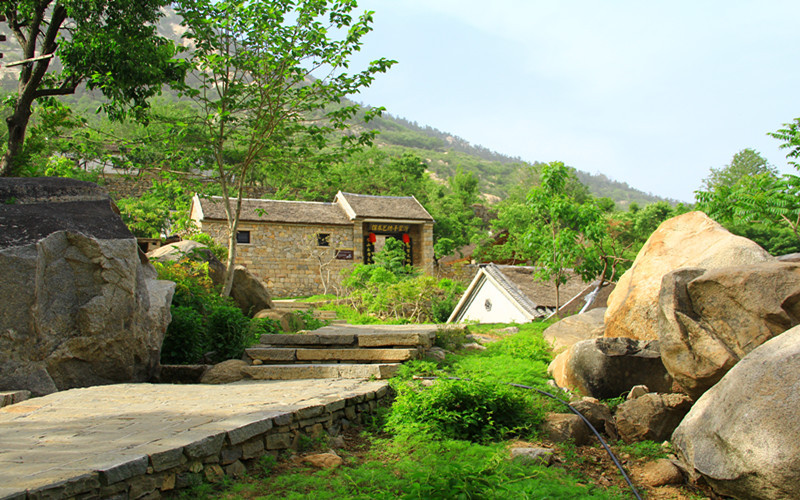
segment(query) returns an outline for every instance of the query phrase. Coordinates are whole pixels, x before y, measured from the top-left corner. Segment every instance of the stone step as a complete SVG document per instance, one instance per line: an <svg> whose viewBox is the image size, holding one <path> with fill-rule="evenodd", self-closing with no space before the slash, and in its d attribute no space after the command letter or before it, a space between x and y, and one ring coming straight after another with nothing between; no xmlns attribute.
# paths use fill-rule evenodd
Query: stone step
<svg viewBox="0 0 800 500"><path fill-rule="evenodd" d="M332 320L337 318L336 311L315 309L313 312L313 317L318 319L325 320Z"/></svg>
<svg viewBox="0 0 800 500"><path fill-rule="evenodd" d="M391 349L371 348L367 349L353 348L317 348L267 347L254 347L244 350L251 359L269 363L276 363L315 362L319 361L338 362L394 363L402 362L419 357L419 350L415 348L401 348Z"/></svg>
<svg viewBox="0 0 800 500"><path fill-rule="evenodd" d="M262 365L250 366L243 368L245 374L255 380L283 380L340 378L351 379L371 378L380 379L392 378L400 365L396 363L381 363L379 364L306 364L284 365Z"/></svg>
<svg viewBox="0 0 800 500"><path fill-rule="evenodd" d="M261 336L260 343L265 346L295 347L304 346L318 346L322 347L333 346L384 347L404 346L409 347L430 347L435 337L435 333L423 332L369 332L365 331L357 333L315 333L293 334L266 334Z"/></svg>

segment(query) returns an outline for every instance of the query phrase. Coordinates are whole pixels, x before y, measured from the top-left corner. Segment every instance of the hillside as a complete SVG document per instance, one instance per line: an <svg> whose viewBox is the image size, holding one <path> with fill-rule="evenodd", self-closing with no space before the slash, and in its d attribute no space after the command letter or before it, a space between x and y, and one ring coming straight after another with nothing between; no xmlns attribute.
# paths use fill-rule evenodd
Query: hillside
<svg viewBox="0 0 800 500"><path fill-rule="evenodd" d="M523 173L538 162L526 162L469 142L452 134L399 117L384 112L384 115L371 122L368 127L380 131L375 144L390 154L400 156L405 153L411 153L423 159L434 179L445 179L452 176L459 169L474 173L479 180L481 192L487 201L494 202L506 197L511 187L518 185L527 176ZM592 174L577 170L579 180L587 186L594 196L612 198L620 209L624 209L632 202L644 205L665 199L638 190L625 183L610 179L601 173ZM179 17L171 10L159 26L159 34L179 41L183 32ZM16 68L0 68L0 84L5 92L15 91ZM87 109L98 108L86 103L94 98L83 88L79 88L77 95L64 98L67 103L83 102L80 108ZM18 60L21 53L12 41L4 49L6 62ZM4 25L2 31L8 31ZM390 74L383 78L392 78ZM172 93L166 92L165 97Z"/></svg>

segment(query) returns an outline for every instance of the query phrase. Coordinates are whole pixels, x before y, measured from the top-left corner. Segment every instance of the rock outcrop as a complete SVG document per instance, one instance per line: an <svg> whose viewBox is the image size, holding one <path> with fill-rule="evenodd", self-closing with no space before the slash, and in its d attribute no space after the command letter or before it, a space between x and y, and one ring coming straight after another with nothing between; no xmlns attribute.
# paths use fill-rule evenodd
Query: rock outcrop
<svg viewBox="0 0 800 500"><path fill-rule="evenodd" d="M169 308L174 288L174 283L157 280L155 270L139 250L135 239L121 220L114 205L102 189L93 184L69 179L45 178L27 179L0 179L0 299L0 389L28 389L36 396L70 388L112 383L146 381L154 375L159 362L161 343L171 317Z"/></svg>
<svg viewBox="0 0 800 500"><path fill-rule="evenodd" d="M773 259L768 253L755 243L745 238L733 235L701 212L690 212L665 221L649 238L637 256L632 266L621 278L608 300L608 307L605 317L605 337L626 337L645 340L658 338L658 298L663 276L672 271L684 267L697 267L708 269L758 263Z"/></svg>
<svg viewBox="0 0 800 500"><path fill-rule="evenodd" d="M747 354L766 341L800 323L800 263L772 261L748 266L722 268L707 271L696 268L685 268L666 274L659 299L659 337L664 365L677 382L695 399L719 381L725 373Z"/></svg>
<svg viewBox="0 0 800 500"><path fill-rule="evenodd" d="M597 308L584 313L567 317L555 323L547 328L543 333L544 338L553 346L553 352L557 354L565 350L574 344L580 341L601 337L603 337L605 308Z"/></svg>
<svg viewBox="0 0 800 500"><path fill-rule="evenodd" d="M718 493L739 498L770 499L796 499L800 482L800 423L797 413L800 403L800 325L764 343L746 356L698 400L672 436L672 442L681 460L687 465L689 470L701 474Z"/></svg>
<svg viewBox="0 0 800 500"><path fill-rule="evenodd" d="M234 269L234 275L231 296L236 304L246 315L251 316L264 309L272 309L273 305L270 294L264 282L248 271L244 266L236 265ZM185 256L209 263L209 276L215 285L221 285L224 279L225 266L211 251L208 247L198 242L187 240L163 246L148 253L148 257L160 262L171 261L176 261Z"/></svg>
<svg viewBox="0 0 800 500"><path fill-rule="evenodd" d="M657 341L641 341L625 338L599 338L578 342L555 358L548 369L558 385L579 391L585 395L600 399L618 397L637 385L646 385L652 390L660 392L668 392L672 385L672 379L662 364Z"/></svg>

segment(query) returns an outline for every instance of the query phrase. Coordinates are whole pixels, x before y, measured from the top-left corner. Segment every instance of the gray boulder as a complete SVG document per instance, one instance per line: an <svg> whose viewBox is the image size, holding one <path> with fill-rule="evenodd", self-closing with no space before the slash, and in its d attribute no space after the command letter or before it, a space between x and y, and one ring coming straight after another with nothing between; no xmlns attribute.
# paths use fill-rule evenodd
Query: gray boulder
<svg viewBox="0 0 800 500"><path fill-rule="evenodd" d="M257 277L248 271L244 266L236 265L234 269L234 275L231 296L239 308L246 314L252 316L263 309L273 309L273 305L270 294L265 284ZM163 246L148 253L148 257L161 262L176 261L185 256L209 263L209 276L215 285L221 286L224 278L225 265L215 256L208 247L198 242L187 240Z"/></svg>
<svg viewBox="0 0 800 500"><path fill-rule="evenodd" d="M701 474L717 492L737 498L774 499L796 499L800 480L800 422L797 415L800 399L800 325L787 331L761 345L746 356L698 400L672 436L672 442L680 459L687 465L688 470Z"/></svg>
<svg viewBox="0 0 800 500"><path fill-rule="evenodd" d="M672 380L661 362L658 341L642 341L620 337L618 338L600 338L578 342L555 358L549 367L549 371L559 386L577 390L585 395L600 399L618 397L637 385L645 385L657 392L670 392Z"/></svg>
<svg viewBox="0 0 800 500"><path fill-rule="evenodd" d="M0 389L26 389L38 396L64 389L114 383L147 381L156 373L163 337L171 318L169 307L174 289L174 283L156 280L155 270L139 250L135 239L121 220L114 205L102 189L92 183L56 178L17 179L0 179L0 292Z"/></svg>
<svg viewBox="0 0 800 500"><path fill-rule="evenodd" d="M771 338L800 323L800 263L772 261L748 266L722 268L710 270L687 268L671 272L664 277L659 298L659 337L664 365L677 382L695 399L719 381L726 372L748 353Z"/></svg>

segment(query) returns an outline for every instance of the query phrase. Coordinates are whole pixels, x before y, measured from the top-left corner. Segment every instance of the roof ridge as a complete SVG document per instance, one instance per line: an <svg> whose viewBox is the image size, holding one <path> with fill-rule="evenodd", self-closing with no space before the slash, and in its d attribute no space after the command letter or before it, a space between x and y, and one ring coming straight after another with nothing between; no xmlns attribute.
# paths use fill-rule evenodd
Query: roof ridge
<svg viewBox="0 0 800 500"><path fill-rule="evenodd" d="M278 200L274 199L252 198L242 198L242 201L267 202L293 203L315 204L326 205L335 205L335 203L331 202L308 201L300 200ZM219 196L210 196L209 198L223 199L223 197ZM236 199L235 197L231 199Z"/></svg>

